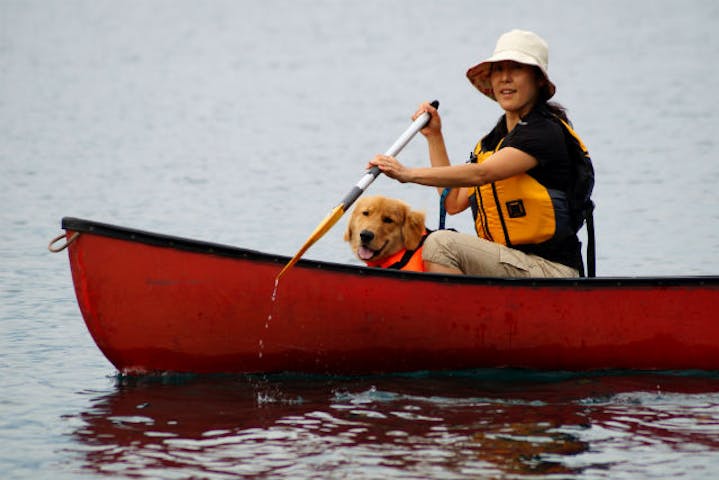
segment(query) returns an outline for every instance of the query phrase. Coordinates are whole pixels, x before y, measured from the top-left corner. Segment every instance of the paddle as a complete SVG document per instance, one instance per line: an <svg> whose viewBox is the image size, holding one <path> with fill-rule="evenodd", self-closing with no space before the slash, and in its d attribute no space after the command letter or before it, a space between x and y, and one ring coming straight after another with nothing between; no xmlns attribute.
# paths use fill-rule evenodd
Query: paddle
<svg viewBox="0 0 719 480"><path fill-rule="evenodd" d="M317 227L300 249L278 274L276 278L276 284L282 275L298 261L302 255L332 227L377 177L381 173L379 167L375 166L366 172L364 176L358 182L342 200ZM400 136L387 151L384 155L391 156L396 156L416 134L420 130L429 122L430 116L427 112L417 118ZM434 108L438 108L439 102L435 99L431 104Z"/></svg>

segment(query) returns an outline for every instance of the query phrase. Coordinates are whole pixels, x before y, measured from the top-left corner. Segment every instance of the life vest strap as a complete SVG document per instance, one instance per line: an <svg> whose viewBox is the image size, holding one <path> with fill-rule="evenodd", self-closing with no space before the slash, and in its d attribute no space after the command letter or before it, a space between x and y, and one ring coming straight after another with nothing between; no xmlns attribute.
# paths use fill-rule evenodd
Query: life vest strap
<svg viewBox="0 0 719 480"><path fill-rule="evenodd" d="M593 217L593 213L595 206L591 199L586 206L585 213L587 228L587 271L588 277L593 278L596 276L596 253L595 234Z"/></svg>
<svg viewBox="0 0 719 480"><path fill-rule="evenodd" d="M386 268L391 269L395 269L399 270L403 268L407 264L417 251L421 249L425 240L433 230L426 229L425 234L421 238L419 244L416 249L412 250L406 250L404 254L400 260L386 267Z"/></svg>
<svg viewBox="0 0 719 480"><path fill-rule="evenodd" d="M445 230L446 217L447 213L446 209L445 204L446 199L451 190L451 189L447 187L443 191L440 197L439 204L439 230Z"/></svg>

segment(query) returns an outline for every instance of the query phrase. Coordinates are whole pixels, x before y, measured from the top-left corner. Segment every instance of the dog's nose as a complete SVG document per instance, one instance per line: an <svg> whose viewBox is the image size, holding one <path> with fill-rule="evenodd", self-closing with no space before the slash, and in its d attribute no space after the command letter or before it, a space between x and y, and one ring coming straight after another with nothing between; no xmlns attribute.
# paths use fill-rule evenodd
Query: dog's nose
<svg viewBox="0 0 719 480"><path fill-rule="evenodd" d="M363 243L367 243L371 241L374 237L374 233L368 230L362 230L359 235L360 235L360 238Z"/></svg>

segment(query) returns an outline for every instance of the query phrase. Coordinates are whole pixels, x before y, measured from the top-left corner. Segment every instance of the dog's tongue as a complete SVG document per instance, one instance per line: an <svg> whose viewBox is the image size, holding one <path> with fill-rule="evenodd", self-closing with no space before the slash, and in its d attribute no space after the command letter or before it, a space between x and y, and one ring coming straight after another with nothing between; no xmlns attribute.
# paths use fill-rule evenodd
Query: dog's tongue
<svg viewBox="0 0 719 480"><path fill-rule="evenodd" d="M360 259L365 260L369 260L374 256L375 252L372 250L364 246L359 246L357 253Z"/></svg>

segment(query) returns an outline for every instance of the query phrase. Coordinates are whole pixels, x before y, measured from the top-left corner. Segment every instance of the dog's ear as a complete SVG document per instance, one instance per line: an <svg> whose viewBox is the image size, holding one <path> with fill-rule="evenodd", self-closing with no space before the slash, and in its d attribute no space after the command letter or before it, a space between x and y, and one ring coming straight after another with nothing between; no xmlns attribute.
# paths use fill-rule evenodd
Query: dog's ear
<svg viewBox="0 0 719 480"><path fill-rule="evenodd" d="M350 214L347 223L347 227L344 234L344 241L350 242L352 237L352 225L357 214L358 209L361 208L362 203L365 200L361 198L357 201L353 210Z"/></svg>
<svg viewBox="0 0 719 480"><path fill-rule="evenodd" d="M344 234L344 241L348 241L347 242L351 241L352 230L351 226L352 224L352 220L351 222L352 217L350 217L350 219L347 224L347 227Z"/></svg>
<svg viewBox="0 0 719 480"><path fill-rule="evenodd" d="M405 217L405 221L402 227L402 232L405 248L412 250L417 249L425 230L425 215L423 212L413 211L409 211Z"/></svg>

